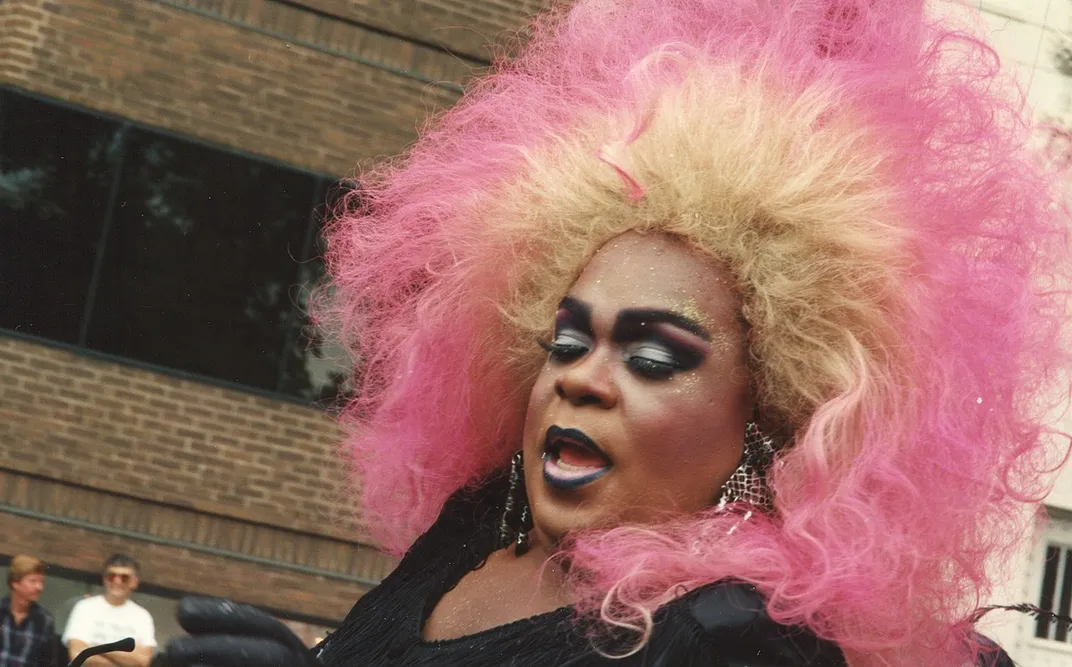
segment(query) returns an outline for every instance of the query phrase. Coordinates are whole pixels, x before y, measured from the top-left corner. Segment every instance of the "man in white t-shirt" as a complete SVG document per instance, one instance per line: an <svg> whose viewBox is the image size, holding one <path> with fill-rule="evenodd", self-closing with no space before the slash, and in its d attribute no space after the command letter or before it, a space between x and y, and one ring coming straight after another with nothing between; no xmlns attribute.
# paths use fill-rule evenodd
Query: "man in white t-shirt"
<svg viewBox="0 0 1072 667"><path fill-rule="evenodd" d="M132 653L112 652L91 657L84 663L85 667L149 667L156 641L154 624L150 613L130 599L131 593L137 588L139 568L136 559L118 553L105 562L103 574L104 594L80 600L74 607L67 622L63 638L71 659L86 648L119 640L128 637L134 637L136 647Z"/></svg>

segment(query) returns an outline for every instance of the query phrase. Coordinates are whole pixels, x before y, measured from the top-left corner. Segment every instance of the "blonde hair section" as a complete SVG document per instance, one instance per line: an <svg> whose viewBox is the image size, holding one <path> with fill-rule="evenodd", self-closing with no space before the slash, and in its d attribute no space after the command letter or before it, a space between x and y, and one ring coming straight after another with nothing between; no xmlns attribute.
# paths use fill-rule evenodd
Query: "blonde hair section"
<svg viewBox="0 0 1072 667"><path fill-rule="evenodd" d="M46 565L42 560L28 555L16 555L11 558L9 566L8 577L9 588L25 577L34 574L44 575L46 570Z"/></svg>
<svg viewBox="0 0 1072 667"><path fill-rule="evenodd" d="M894 261L908 240L904 227L882 219L892 208L883 172L890 154L839 103L834 86L811 85L804 92L780 92L770 77L743 74L737 67L704 65L702 76L686 72L678 85L665 90L652 101L648 119L624 118L612 109L592 110L576 127L528 155L528 169L482 214L498 221L485 232L520 256L512 259L518 269L501 310L515 343L512 361L524 378L537 370L543 359L531 341L547 334L557 305L594 252L609 240L629 230L677 236L724 264L737 280L751 332L750 353L758 399L768 418L789 429L799 428L832 398L855 402L881 386L861 387L861 379L874 381L896 347L890 311L896 311L907 262ZM601 146L621 140L633 123L645 127L625 148L632 177L644 187L643 199L631 203L615 170L598 157Z"/></svg>

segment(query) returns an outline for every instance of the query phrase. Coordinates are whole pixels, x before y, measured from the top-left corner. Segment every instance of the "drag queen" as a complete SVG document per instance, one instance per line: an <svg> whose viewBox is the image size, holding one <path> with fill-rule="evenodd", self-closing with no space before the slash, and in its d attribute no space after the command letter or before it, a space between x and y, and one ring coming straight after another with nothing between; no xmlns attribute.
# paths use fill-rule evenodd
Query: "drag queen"
<svg viewBox="0 0 1072 667"><path fill-rule="evenodd" d="M923 0L584 0L540 17L516 59L501 62L403 156L366 174L354 203L331 227L329 259L338 313L360 369L360 392L345 414L364 522L382 546L404 556L396 572L363 599L310 659L332 667L375 665L465 665L966 666L1004 660L970 623L1000 564L1021 545L1023 513L1043 496L1054 436L1044 418L1067 393L1064 377L1068 237L1054 179L1026 148L1031 129L1021 102L989 48L952 23L923 18ZM234 647L284 656L289 640L219 635L256 635L208 601L193 601L183 612L200 634L170 649L175 663L234 664Z"/></svg>

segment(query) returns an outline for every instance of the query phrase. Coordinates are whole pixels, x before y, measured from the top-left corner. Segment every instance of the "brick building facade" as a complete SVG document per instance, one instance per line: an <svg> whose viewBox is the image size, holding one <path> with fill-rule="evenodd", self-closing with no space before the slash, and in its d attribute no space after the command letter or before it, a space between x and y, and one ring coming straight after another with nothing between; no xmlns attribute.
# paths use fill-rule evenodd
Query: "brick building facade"
<svg viewBox="0 0 1072 667"><path fill-rule="evenodd" d="M92 580L104 556L121 550L142 560L144 587L170 599L187 592L228 596L326 626L339 621L357 598L390 570L392 563L363 544L336 449L340 438L313 385L333 364L313 353L300 319L305 299L291 288L314 281L317 215L311 215L335 182L361 163L401 150L427 115L455 102L469 76L486 65L496 36L519 29L541 0L6 0L0 3L0 563L15 552L36 554L70 577ZM258 201L279 194L295 214L272 231L257 218L258 207L286 208ZM241 335L230 333L227 312L243 322Z"/></svg>

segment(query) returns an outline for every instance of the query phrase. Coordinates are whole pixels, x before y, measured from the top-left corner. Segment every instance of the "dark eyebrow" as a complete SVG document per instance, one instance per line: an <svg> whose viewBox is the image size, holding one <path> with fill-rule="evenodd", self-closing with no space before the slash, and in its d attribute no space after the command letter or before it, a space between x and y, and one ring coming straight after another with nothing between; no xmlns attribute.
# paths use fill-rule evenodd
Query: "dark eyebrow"
<svg viewBox="0 0 1072 667"><path fill-rule="evenodd" d="M620 337L622 329L631 329L640 324L648 324L665 323L689 332L706 341L710 342L712 337L709 331L697 322L679 313L673 311L654 309L626 309L619 313L614 329L614 338Z"/></svg>

